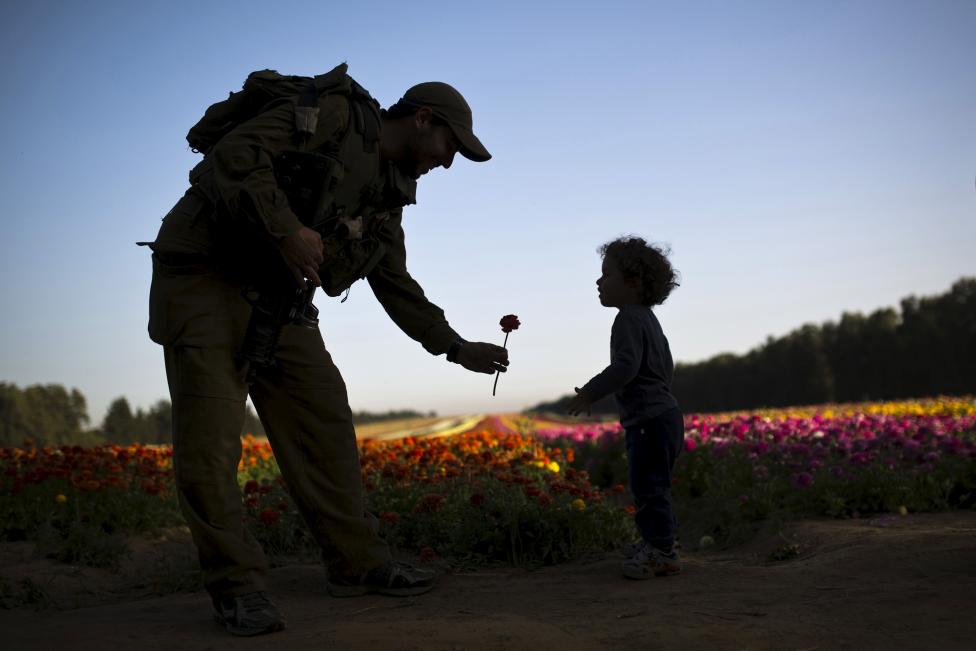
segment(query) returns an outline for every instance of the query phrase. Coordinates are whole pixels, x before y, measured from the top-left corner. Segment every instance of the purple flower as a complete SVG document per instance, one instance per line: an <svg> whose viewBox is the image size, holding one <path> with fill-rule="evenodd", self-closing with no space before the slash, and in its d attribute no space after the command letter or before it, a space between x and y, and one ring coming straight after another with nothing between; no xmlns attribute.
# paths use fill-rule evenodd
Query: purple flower
<svg viewBox="0 0 976 651"><path fill-rule="evenodd" d="M795 482L798 486L805 487L812 485L814 478L810 473L806 472L802 472L795 475L794 478Z"/></svg>

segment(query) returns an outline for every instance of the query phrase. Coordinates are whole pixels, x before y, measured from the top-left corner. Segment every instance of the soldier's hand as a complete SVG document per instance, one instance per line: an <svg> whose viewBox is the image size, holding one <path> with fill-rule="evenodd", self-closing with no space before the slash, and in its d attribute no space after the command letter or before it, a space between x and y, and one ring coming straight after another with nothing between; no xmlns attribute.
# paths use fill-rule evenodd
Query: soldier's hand
<svg viewBox="0 0 976 651"><path fill-rule="evenodd" d="M462 366L470 371L488 374L492 374L496 372L506 372L509 363L508 352L505 348L490 343L476 342L465 342L460 348L457 355L457 362Z"/></svg>
<svg viewBox="0 0 976 651"><path fill-rule="evenodd" d="M317 286L322 286L317 271L324 259L322 239L318 232L303 225L299 230L285 237L278 241L278 249L287 267L293 275L298 286L304 287L306 278Z"/></svg>

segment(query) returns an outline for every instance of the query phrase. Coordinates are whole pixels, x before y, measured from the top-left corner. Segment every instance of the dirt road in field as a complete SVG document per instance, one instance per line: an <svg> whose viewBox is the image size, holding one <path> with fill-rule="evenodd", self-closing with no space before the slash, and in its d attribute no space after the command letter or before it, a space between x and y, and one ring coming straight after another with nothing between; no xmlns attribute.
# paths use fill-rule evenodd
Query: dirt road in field
<svg viewBox="0 0 976 651"><path fill-rule="evenodd" d="M976 636L976 512L959 512L866 520L803 522L734 550L687 554L683 575L634 583L619 577L617 560L611 556L531 572L500 568L444 574L437 589L418 598L398 599L372 596L349 599L331 599L325 591L321 569L313 565L295 565L272 570L271 588L288 620L287 631L252 639L231 638L210 621L208 599L199 591L151 598L131 584L127 592L119 582L133 567L105 577L18 556L17 549L7 548L0 564L9 609L0 611L4 650L91 649L184 650L259 649L456 649L808 649L970 649ZM34 601L42 610L15 604L12 590L34 584ZM155 543L157 549L188 551L186 539ZM144 547L133 562L157 563ZM769 554L776 551L792 558L771 564ZM114 602L80 608L58 609L98 601Z"/></svg>

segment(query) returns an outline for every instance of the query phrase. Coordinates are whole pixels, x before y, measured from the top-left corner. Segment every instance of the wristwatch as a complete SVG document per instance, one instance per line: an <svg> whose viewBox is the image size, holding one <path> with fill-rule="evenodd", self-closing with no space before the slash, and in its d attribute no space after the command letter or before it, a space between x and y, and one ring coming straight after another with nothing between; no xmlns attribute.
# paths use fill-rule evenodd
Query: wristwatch
<svg viewBox="0 0 976 651"><path fill-rule="evenodd" d="M468 342L461 337L457 337L449 348L446 355L447 361L454 363L457 363L457 356L463 344Z"/></svg>

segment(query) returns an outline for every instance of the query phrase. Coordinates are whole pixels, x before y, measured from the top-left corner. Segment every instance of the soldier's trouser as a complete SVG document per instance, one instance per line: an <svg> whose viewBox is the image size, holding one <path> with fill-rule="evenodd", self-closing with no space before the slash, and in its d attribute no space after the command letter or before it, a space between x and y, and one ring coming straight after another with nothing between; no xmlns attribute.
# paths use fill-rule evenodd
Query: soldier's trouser
<svg viewBox="0 0 976 651"><path fill-rule="evenodd" d="M237 479L247 387L235 360L251 309L240 295L240 286L204 269L161 264L155 255L150 305L150 336L163 346L173 410L174 463L180 504L198 549L206 588L210 593L236 595L264 589L267 562L259 546L242 524L242 498ZM376 519L365 512L358 454L345 385L325 346L318 330L286 325L281 336L276 365L259 373L249 390L291 495L323 551L323 559L333 572L359 574L391 558L389 549L378 536Z"/></svg>

